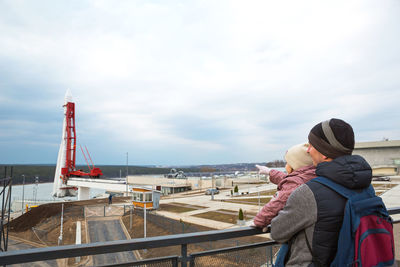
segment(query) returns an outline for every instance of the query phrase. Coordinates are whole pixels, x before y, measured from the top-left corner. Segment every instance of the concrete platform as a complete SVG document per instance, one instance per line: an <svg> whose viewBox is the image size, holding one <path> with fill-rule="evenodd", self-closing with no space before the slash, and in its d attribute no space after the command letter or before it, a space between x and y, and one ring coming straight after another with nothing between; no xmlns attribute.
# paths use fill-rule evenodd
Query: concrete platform
<svg viewBox="0 0 400 267"><path fill-rule="evenodd" d="M400 184L396 186L387 191L380 196L383 200L385 204L386 207L389 208L400 207ZM400 220L400 214L399 214L391 216L396 220Z"/></svg>

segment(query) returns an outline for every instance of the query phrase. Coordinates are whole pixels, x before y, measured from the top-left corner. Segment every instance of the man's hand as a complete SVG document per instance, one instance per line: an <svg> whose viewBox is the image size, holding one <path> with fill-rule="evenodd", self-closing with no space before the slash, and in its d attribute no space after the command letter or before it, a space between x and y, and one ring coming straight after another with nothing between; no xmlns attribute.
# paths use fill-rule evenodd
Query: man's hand
<svg viewBox="0 0 400 267"><path fill-rule="evenodd" d="M265 166L258 165L254 165L258 168L259 172L259 174L264 174L269 175L269 174L271 170L271 169Z"/></svg>

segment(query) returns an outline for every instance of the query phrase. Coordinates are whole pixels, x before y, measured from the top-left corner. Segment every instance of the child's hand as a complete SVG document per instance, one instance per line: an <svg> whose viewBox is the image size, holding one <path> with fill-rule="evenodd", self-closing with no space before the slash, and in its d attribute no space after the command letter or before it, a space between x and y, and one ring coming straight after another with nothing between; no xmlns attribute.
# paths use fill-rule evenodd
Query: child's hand
<svg viewBox="0 0 400 267"><path fill-rule="evenodd" d="M269 175L269 174L271 170L271 169L265 166L258 165L254 165L258 168L259 172L259 174L264 174Z"/></svg>
<svg viewBox="0 0 400 267"><path fill-rule="evenodd" d="M251 221L246 221L245 224L247 226L254 227L252 228L256 228L258 227L254 224L253 220L249 220Z"/></svg>

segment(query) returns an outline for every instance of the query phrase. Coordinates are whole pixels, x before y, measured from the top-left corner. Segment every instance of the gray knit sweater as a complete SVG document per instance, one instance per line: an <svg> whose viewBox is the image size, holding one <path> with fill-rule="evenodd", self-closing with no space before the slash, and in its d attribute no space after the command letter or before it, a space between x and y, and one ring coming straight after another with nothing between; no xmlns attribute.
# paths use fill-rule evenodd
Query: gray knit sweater
<svg viewBox="0 0 400 267"><path fill-rule="evenodd" d="M292 246L291 257L285 266L308 266L312 261L312 256L307 246L305 236L305 232L310 243L312 242L313 238L314 227L317 220L317 205L313 193L307 185L302 185L291 194L284 209L280 211L278 216L273 219L271 223L271 237L275 240L281 243L287 242L295 235Z"/></svg>

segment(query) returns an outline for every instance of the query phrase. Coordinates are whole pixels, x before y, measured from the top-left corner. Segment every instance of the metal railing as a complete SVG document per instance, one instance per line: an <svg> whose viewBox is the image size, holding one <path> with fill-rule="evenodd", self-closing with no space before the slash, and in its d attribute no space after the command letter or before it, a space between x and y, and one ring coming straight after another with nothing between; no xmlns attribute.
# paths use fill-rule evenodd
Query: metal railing
<svg viewBox="0 0 400 267"><path fill-rule="evenodd" d="M231 253L246 250L262 248L265 251L270 250L268 258L264 258L263 264L271 267L273 251L271 246L278 244L274 241L270 241L227 248L223 248L196 253L188 254L188 245L197 243L214 241L258 235L264 233L259 229L248 227L241 227L232 229L207 231L201 232L154 237L93 243L77 245L70 245L11 251L0 253L0 265L6 265L31 262L67 258L127 251L131 251L180 245L181 247L181 255L139 260L138 261L123 263L117 263L109 265L102 265L107 267L116 266L142 266L140 265L152 266L178 266L178 263L185 267L189 264L192 266L201 266L202 264L197 264L198 260L204 257L214 256L217 259L226 258L227 253ZM388 209L390 215L400 214L400 207ZM210 264L207 266L226 266L220 262L216 262L216 264ZM250 266L250 265L233 260L241 266ZM246 257L251 259L251 254L247 250ZM399 223L400 219L393 222ZM255 266L261 266L258 262Z"/></svg>

